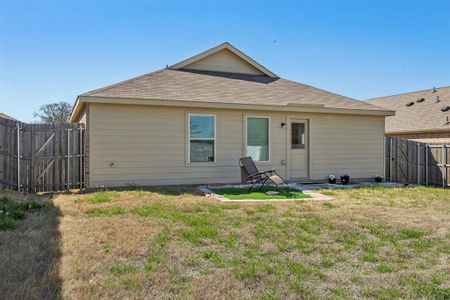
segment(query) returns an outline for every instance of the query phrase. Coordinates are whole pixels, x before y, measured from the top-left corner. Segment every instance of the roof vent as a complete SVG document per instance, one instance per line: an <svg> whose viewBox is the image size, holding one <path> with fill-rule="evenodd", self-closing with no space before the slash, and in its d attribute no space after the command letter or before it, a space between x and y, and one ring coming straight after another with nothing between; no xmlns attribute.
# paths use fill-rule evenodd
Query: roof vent
<svg viewBox="0 0 450 300"><path fill-rule="evenodd" d="M446 119L446 125L450 124L449 116L447 114Z"/></svg>
<svg viewBox="0 0 450 300"><path fill-rule="evenodd" d="M434 88L433 86L433 93L435 93L437 91L435 86Z"/></svg>
<svg viewBox="0 0 450 300"><path fill-rule="evenodd" d="M414 103L413 101L412 101L410 102L409 102L405 105L409 107L415 104Z"/></svg>
<svg viewBox="0 0 450 300"><path fill-rule="evenodd" d="M417 101L417 103L419 103L425 101L425 98L419 98Z"/></svg>
<svg viewBox="0 0 450 300"><path fill-rule="evenodd" d="M440 102L439 96L437 96L437 98L436 102Z"/></svg>
<svg viewBox="0 0 450 300"><path fill-rule="evenodd" d="M440 111L445 112L450 110L450 106L447 106L440 109L442 110Z"/></svg>

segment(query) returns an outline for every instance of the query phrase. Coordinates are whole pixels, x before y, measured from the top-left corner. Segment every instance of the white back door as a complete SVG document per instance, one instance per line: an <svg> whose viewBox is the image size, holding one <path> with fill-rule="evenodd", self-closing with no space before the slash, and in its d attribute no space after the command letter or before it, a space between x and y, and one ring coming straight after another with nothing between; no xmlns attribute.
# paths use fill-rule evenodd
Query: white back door
<svg viewBox="0 0 450 300"><path fill-rule="evenodd" d="M309 161L308 154L308 142L309 138L308 129L308 120L291 119L289 120L288 143L288 154L289 180L303 180L309 178L308 169L309 169L308 162Z"/></svg>

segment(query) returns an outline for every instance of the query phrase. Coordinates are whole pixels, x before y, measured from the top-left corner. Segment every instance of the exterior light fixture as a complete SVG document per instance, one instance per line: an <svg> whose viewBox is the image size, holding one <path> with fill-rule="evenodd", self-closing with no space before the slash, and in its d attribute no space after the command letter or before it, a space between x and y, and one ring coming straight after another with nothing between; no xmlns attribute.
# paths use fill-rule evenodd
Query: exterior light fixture
<svg viewBox="0 0 450 300"><path fill-rule="evenodd" d="M281 125L282 128L286 128L286 123L282 122Z"/></svg>

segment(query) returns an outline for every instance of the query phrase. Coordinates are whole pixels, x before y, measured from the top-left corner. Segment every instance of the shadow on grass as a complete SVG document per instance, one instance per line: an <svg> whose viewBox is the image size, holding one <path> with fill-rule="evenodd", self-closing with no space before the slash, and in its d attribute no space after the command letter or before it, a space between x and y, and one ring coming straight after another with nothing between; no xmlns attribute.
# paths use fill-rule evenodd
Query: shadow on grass
<svg viewBox="0 0 450 300"><path fill-rule="evenodd" d="M0 191L0 197L2 201L2 211L3 215L0 219L5 222L0 230L0 270L1 278L0 283L1 299L61 299L62 280L59 274L61 254L60 247L60 234L58 229L60 212L58 208L53 205L51 200L52 196L41 196L3 191Z"/></svg>

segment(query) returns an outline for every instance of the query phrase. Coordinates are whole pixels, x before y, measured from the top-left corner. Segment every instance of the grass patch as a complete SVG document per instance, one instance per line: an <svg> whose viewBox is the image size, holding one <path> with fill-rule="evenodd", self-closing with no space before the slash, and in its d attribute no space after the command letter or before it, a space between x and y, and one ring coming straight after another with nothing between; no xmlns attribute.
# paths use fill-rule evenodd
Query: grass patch
<svg viewBox="0 0 450 300"><path fill-rule="evenodd" d="M215 226L209 225L205 225L201 226L196 226L192 228L184 230L181 231L180 236L184 239L190 242L195 245L199 245L203 243L206 239L213 239L217 238L218 234L218 230Z"/></svg>
<svg viewBox="0 0 450 300"><path fill-rule="evenodd" d="M142 207L133 208L131 211L134 214L145 217L152 217L165 219L169 217L171 211L168 206L162 203L152 203L152 204Z"/></svg>
<svg viewBox="0 0 450 300"><path fill-rule="evenodd" d="M130 265L115 265L110 268L110 273L117 276L126 274L133 273L137 272L138 269L134 266Z"/></svg>
<svg viewBox="0 0 450 300"><path fill-rule="evenodd" d="M419 231L420 230L408 229L404 229L399 232L399 238L402 239L416 239L420 238L425 235L425 232Z"/></svg>
<svg viewBox="0 0 450 300"><path fill-rule="evenodd" d="M291 188L279 188L279 194L273 195L269 195L265 192L272 191L276 191L274 188L266 187L261 190L254 190L250 191L248 188L221 188L213 189L213 193L214 192L227 198L233 200L239 200L254 199L258 200L277 199L298 199L311 198L305 194L301 191Z"/></svg>
<svg viewBox="0 0 450 300"><path fill-rule="evenodd" d="M287 264L290 271L292 275L293 275L299 280L304 280L308 278L313 275L319 277L320 279L324 279L325 275L317 268L305 265L299 262L291 261L290 260Z"/></svg>
<svg viewBox="0 0 450 300"><path fill-rule="evenodd" d="M127 212L126 211L124 208L118 207L111 207L109 208L97 208L91 209L86 212L87 216L92 217L109 217L117 215L123 215Z"/></svg>
<svg viewBox="0 0 450 300"><path fill-rule="evenodd" d="M141 285L140 284L140 283L128 277L121 277L119 281L125 288L126 289L131 291L135 291L139 289Z"/></svg>
<svg viewBox="0 0 450 300"><path fill-rule="evenodd" d="M394 270L389 264L385 263L381 263L377 268L377 271L381 273L390 273L394 271Z"/></svg>
<svg viewBox="0 0 450 300"><path fill-rule="evenodd" d="M27 214L37 211L43 208L47 205L46 203L37 201L33 199L27 199L24 201L16 201L7 196L2 196L0 199L0 231L13 230L19 227L19 221L24 220L27 216Z"/></svg>
<svg viewBox="0 0 450 300"><path fill-rule="evenodd" d="M202 253L202 257L207 260L211 262L217 267L219 267L219 268L224 266L224 260L222 256L216 251L211 250L207 250L203 252Z"/></svg>
<svg viewBox="0 0 450 300"><path fill-rule="evenodd" d="M427 280L416 275L411 276L402 281L410 286L415 294L422 298L424 297L436 299L443 299L441 300L449 299L450 292L450 288L446 287L441 287L440 284L435 284L437 283L427 281Z"/></svg>
<svg viewBox="0 0 450 300"><path fill-rule="evenodd" d="M110 191L102 191L100 192L95 193L89 198L89 202L92 203L102 203L111 201L113 198L117 198L119 195L119 193L118 192Z"/></svg>

